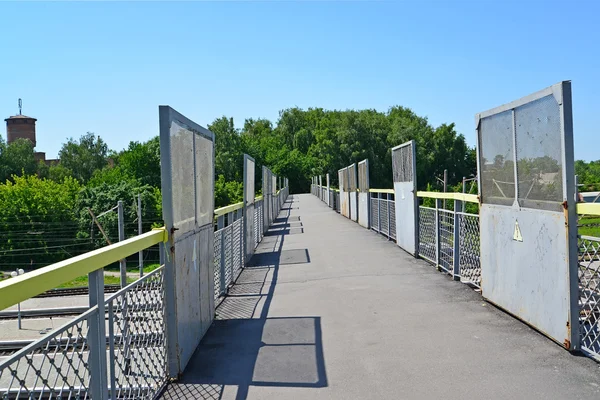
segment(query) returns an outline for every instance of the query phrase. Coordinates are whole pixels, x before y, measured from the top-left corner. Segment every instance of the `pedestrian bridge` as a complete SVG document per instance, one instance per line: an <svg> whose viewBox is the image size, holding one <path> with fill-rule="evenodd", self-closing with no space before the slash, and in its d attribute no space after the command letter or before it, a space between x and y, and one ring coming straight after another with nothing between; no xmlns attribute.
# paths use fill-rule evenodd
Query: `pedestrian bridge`
<svg viewBox="0 0 600 400"><path fill-rule="evenodd" d="M597 398L600 394L600 376L597 363L587 358L574 356L526 325L484 301L478 292L440 272L430 263L407 254L391 240L340 215L312 194L290 196L245 269L216 309L215 320L178 381L170 384L162 395L163 399L399 399L530 398L534 399L565 398Z"/></svg>
<svg viewBox="0 0 600 400"><path fill-rule="evenodd" d="M162 195L164 227L1 282L0 311L85 274L89 276L89 306L86 311L37 339L20 341L0 340L0 399L56 398L129 399L234 399L493 398L599 398L600 386L600 238L577 234L580 215L600 215L600 204L578 204L572 149L570 83L563 82L511 103L478 115L478 194L417 192L418 161L415 140L392 148L393 189L371 189L368 159L338 170L338 189L332 187L329 176L314 178L310 194L290 194L290 183L244 154L242 202L214 210L214 134L166 106L159 107ZM154 245L161 251L161 267L127 285L124 259ZM103 268L117 261L121 264L122 288L114 294L104 294ZM511 158L517 147L532 150L527 159Z"/></svg>

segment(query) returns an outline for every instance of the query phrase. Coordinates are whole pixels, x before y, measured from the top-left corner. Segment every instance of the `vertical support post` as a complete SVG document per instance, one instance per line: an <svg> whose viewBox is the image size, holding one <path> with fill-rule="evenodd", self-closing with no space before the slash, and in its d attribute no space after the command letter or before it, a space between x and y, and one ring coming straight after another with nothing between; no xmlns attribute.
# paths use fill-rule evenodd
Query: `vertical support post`
<svg viewBox="0 0 600 400"><path fill-rule="evenodd" d="M454 218L453 241L453 278L456 282L460 280L460 221L461 216L458 210L462 208L462 201L454 200Z"/></svg>
<svg viewBox="0 0 600 400"><path fill-rule="evenodd" d="M447 191L448 174L448 170L446 168L444 171L443 191L445 194ZM443 209L446 209L446 199L444 199L443 202Z"/></svg>
<svg viewBox="0 0 600 400"><path fill-rule="evenodd" d="M92 314L88 320L88 326L87 337L89 348L90 387L89 388L91 397L95 399L104 399L108 398L107 366L106 341L105 308L104 303L104 280L103 269L99 269L88 274L89 300L89 304L90 308L97 306L97 313Z"/></svg>
<svg viewBox="0 0 600 400"><path fill-rule="evenodd" d="M123 203L120 199L118 202L118 235L119 241L125 240L124 212ZM120 279L121 289L128 285L127 282L126 259L119 260L120 268Z"/></svg>
<svg viewBox="0 0 600 400"><path fill-rule="evenodd" d="M378 192L377 194L377 198L378 216L378 220L377 231L381 234L381 193Z"/></svg>
<svg viewBox="0 0 600 400"><path fill-rule="evenodd" d="M440 241L440 223L439 219L440 215L439 210L442 203L440 199L435 199L435 205L436 203L435 212L435 235L436 257L436 268L441 272L440 253L441 253L440 248L441 248Z"/></svg>
<svg viewBox="0 0 600 400"><path fill-rule="evenodd" d="M138 235L141 235L143 233L142 220L142 211L141 194L138 194L137 203L137 207L138 229ZM143 255L143 250L140 250L138 254L139 263L139 267L140 277L143 277L143 270L144 266Z"/></svg>
<svg viewBox="0 0 600 400"><path fill-rule="evenodd" d="M387 233L388 241L390 238L391 225L390 206L390 195L388 192L386 195L387 200L386 204L387 210L387 214L388 222L387 226L388 228Z"/></svg>
<svg viewBox="0 0 600 400"><path fill-rule="evenodd" d="M466 177L463 176L462 183L462 193L465 194L466 192ZM461 202L462 205L461 210L464 214L465 211L465 208L466 202Z"/></svg>
<svg viewBox="0 0 600 400"><path fill-rule="evenodd" d="M220 270L220 293L221 295L225 294L226 289L226 285L225 278L226 271L225 266L226 268L225 244L225 240L224 229L220 232L221 247L220 264L219 266ZM233 252L233 241L231 241L231 245L230 248ZM230 229L233 233L233 227L231 226L227 229ZM231 233L230 237L233 238L233 236ZM233 259L233 257L230 258Z"/></svg>

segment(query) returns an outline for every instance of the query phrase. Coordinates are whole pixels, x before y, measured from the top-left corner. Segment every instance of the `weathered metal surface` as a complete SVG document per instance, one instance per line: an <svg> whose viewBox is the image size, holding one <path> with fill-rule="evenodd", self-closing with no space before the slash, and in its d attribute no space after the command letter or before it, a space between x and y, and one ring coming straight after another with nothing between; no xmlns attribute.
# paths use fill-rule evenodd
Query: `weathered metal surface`
<svg viewBox="0 0 600 400"><path fill-rule="evenodd" d="M396 239L397 244L406 251L413 255L417 255L418 231L418 200L416 194L416 144L413 140L392 148L392 159L394 183L394 192Z"/></svg>
<svg viewBox="0 0 600 400"><path fill-rule="evenodd" d="M162 179L163 214L166 227L170 234L170 254L166 257L165 268L165 286L168 344L169 375L173 377L178 375L185 367L199 342L211 323L214 315L214 277L213 264L214 258L213 233L214 203L214 134L167 106L160 106L160 114L161 175Z"/></svg>
<svg viewBox="0 0 600 400"><path fill-rule="evenodd" d="M563 214L537 210L521 210L495 205L483 204L480 211L481 225L481 272L483 280L481 285L483 296L490 301L527 322L560 343L570 338L568 326L570 312L567 244ZM514 240L515 224L517 220L523 241Z"/></svg>
<svg viewBox="0 0 600 400"><path fill-rule="evenodd" d="M570 327L579 319L577 264L577 242L571 102L570 82L562 82L523 98L477 115L479 181L481 205L480 212L482 293L487 299L525 321L570 350L579 350L579 331Z"/></svg>
<svg viewBox="0 0 600 400"><path fill-rule="evenodd" d="M370 209L369 202L370 198L369 187L369 167L368 160L366 159L358 163L358 223L369 230L370 224Z"/></svg>
<svg viewBox="0 0 600 400"><path fill-rule="evenodd" d="M357 187L358 189L357 175L356 162L347 167L348 185L349 207L349 218L357 223L358 220L358 196Z"/></svg>
<svg viewBox="0 0 600 400"><path fill-rule="evenodd" d="M257 228L254 217L255 211L255 160L247 154L244 154L244 186L243 190L244 196L244 214L244 232L245 238L244 242L245 252L245 256L244 265L248 264L250 259L254 253L255 245L255 231Z"/></svg>
<svg viewBox="0 0 600 400"><path fill-rule="evenodd" d="M343 168L338 171L339 183L339 204L340 202L339 208L341 215L345 216L345 217L349 218L349 202L348 189L347 168Z"/></svg>

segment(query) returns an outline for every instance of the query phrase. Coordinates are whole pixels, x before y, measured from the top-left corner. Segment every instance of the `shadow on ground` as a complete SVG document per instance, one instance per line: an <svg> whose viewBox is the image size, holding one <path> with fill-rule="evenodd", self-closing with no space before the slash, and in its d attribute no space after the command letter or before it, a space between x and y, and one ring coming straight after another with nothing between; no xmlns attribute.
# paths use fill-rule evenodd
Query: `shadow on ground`
<svg viewBox="0 0 600 400"><path fill-rule="evenodd" d="M249 264L242 272L216 311L215 321L203 339L179 381L168 386L163 394L163 399L221 399L227 392L227 398L246 399L250 386L295 387L326 387L327 383L322 342L321 321L318 316L268 318L268 313L277 281L278 271L281 265L299 265L310 262L309 249L294 249L282 251L285 235L303 233L300 217L289 217L294 200L291 196L282 208L283 217L276 218L273 225L264 236L269 239L267 245L254 255ZM272 246L273 251L263 251Z"/></svg>

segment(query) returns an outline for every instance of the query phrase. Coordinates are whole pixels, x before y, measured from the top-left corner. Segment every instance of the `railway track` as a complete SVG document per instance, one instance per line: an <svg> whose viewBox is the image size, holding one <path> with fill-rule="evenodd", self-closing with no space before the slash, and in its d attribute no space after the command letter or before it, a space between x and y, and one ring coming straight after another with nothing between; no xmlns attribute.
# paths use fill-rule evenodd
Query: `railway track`
<svg viewBox="0 0 600 400"><path fill-rule="evenodd" d="M78 287L74 288L62 288L52 289L36 296L34 296L35 298L58 297L70 296L79 295L88 295L89 291L88 287ZM104 289L105 293L114 293L120 290L120 285L105 285Z"/></svg>

